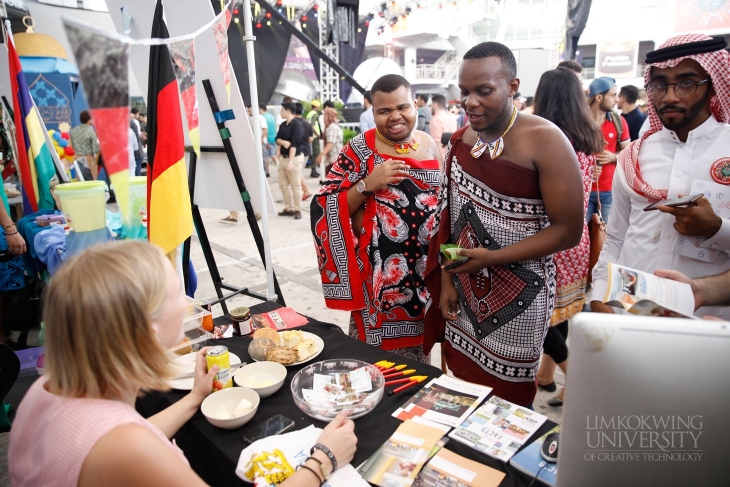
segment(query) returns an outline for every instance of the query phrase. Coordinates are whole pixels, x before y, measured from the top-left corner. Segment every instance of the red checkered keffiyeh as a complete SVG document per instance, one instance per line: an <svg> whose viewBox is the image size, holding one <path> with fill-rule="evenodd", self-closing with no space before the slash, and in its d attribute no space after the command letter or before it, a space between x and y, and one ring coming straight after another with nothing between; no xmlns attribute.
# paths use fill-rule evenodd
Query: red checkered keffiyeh
<svg viewBox="0 0 730 487"><path fill-rule="evenodd" d="M730 122L730 55L725 49L717 51L679 57L666 61L655 63L648 66L644 78L645 84L651 82L651 67L666 68L675 66L685 59L695 59L710 76L716 94L711 101L711 110L716 119L720 122L726 123ZM665 199L667 195L667 189L655 189L645 182L641 176L638 155L641 144L648 136L661 130L662 124L652 102L649 104L650 129L640 139L633 142L619 155L618 163L623 169L629 184L636 192L654 201ZM698 41L711 40L710 36L702 34L686 34L673 37L661 45L659 49Z"/></svg>

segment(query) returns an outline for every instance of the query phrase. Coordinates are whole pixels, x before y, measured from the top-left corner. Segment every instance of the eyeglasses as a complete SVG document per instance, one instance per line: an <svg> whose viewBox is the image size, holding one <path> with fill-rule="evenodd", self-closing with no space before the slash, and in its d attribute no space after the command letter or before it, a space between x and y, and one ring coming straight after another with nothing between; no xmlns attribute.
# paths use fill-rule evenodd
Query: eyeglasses
<svg viewBox="0 0 730 487"><path fill-rule="evenodd" d="M653 99L661 99L667 94L669 86L674 86L674 90L677 97L684 98L691 96L696 92L699 86L711 82L709 78L698 82L690 80L685 80L675 83L669 83L662 81L653 81L644 86L647 91L648 96Z"/></svg>

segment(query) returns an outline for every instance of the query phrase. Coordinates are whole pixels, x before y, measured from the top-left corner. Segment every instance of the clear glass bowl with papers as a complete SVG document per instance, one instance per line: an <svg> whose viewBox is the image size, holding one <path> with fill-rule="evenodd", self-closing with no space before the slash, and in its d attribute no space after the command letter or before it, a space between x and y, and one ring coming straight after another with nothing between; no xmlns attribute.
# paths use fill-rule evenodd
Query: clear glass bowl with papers
<svg viewBox="0 0 730 487"><path fill-rule="evenodd" d="M382 373L374 366L368 363L353 359L330 359L311 364L298 372L291 381L291 390L295 404L306 414L316 419L329 422L343 410L350 410L349 419L356 419L365 415L375 408L383 398L385 380Z"/></svg>

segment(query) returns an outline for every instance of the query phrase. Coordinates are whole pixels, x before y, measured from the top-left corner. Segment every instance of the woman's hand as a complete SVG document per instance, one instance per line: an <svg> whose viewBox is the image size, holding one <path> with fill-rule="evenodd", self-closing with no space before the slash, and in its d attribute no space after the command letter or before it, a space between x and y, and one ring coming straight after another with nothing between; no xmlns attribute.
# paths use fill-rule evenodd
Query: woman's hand
<svg viewBox="0 0 730 487"><path fill-rule="evenodd" d="M218 366L214 365L209 371L207 368L206 353L212 347L203 347L196 355L196 362L194 384L191 394L198 396L201 400L203 399L212 393L213 385L213 381L218 371Z"/></svg>
<svg viewBox="0 0 730 487"><path fill-rule="evenodd" d="M11 227L9 230L11 235L6 234L6 238L8 245L10 254L18 256L24 254L26 250L26 244L23 238L17 231L15 227Z"/></svg>
<svg viewBox="0 0 730 487"><path fill-rule="evenodd" d="M334 455L337 461L338 467L346 465L352 460L356 451L357 439L354 430L355 426L353 421L348 419L349 411L342 411L326 426L317 441L328 448ZM319 450L315 450L314 456L322 461L324 465L330 464L330 460Z"/></svg>

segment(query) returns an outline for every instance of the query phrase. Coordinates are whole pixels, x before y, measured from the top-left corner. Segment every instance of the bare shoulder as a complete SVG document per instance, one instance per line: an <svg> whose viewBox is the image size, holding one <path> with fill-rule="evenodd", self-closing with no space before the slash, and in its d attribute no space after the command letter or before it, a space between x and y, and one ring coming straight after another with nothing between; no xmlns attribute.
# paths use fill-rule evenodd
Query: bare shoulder
<svg viewBox="0 0 730 487"><path fill-rule="evenodd" d="M416 139L419 144L424 150L419 159L437 159L437 154L440 154L440 146L438 146L432 137L428 134L422 131L414 130L412 134Z"/></svg>
<svg viewBox="0 0 730 487"><path fill-rule="evenodd" d="M530 114L523 114L519 117L520 121L520 125L515 127L516 131L520 137L532 150L535 160L544 159L541 155L548 155L552 153L565 151L569 152L573 152L570 143L564 133L553 123L541 117Z"/></svg>
<svg viewBox="0 0 730 487"><path fill-rule="evenodd" d="M137 424L126 424L115 428L101 438L90 451L81 469L78 486L82 487L103 485L109 487L132 485L143 487L163 485L202 486L206 485L177 454L149 429Z"/></svg>

